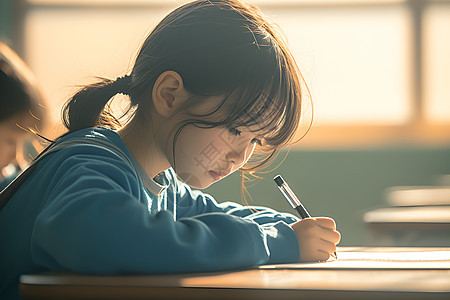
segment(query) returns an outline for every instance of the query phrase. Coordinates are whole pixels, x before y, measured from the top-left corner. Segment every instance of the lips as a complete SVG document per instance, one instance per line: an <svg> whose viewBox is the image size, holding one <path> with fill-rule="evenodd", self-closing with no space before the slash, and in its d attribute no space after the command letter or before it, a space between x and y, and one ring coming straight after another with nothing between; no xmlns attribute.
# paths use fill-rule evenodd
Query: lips
<svg viewBox="0 0 450 300"><path fill-rule="evenodd" d="M223 178L228 174L223 172L217 172L212 170L210 171L209 172L209 173L213 179L217 181L218 180L222 179Z"/></svg>

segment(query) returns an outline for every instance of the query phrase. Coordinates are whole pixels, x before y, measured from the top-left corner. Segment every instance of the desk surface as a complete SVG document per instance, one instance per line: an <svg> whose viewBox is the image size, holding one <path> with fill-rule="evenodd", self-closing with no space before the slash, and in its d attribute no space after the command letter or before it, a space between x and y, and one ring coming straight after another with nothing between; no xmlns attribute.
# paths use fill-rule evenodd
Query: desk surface
<svg viewBox="0 0 450 300"><path fill-rule="evenodd" d="M392 225L393 224L397 225L408 224L411 226L414 224L417 226L422 227L426 224L435 225L435 227L450 228L450 206L420 206L418 207L397 207L381 208L365 213L363 218L366 223L371 225L388 224Z"/></svg>
<svg viewBox="0 0 450 300"><path fill-rule="evenodd" d="M268 299L272 300L291 299L395 299L450 299L450 268L390 269L370 268L366 269L306 268L256 268L226 272L187 274L124 276L86 276L73 274L51 273L32 275L22 275L20 289L24 299L191 299L240 299L259 300ZM360 252L443 251L450 251L450 248L359 248L341 247L337 252L356 251Z"/></svg>
<svg viewBox="0 0 450 300"><path fill-rule="evenodd" d="M397 206L411 206L434 205L450 205L450 186L399 186L388 189L387 194L387 201L390 205ZM450 179L450 175L448 178Z"/></svg>

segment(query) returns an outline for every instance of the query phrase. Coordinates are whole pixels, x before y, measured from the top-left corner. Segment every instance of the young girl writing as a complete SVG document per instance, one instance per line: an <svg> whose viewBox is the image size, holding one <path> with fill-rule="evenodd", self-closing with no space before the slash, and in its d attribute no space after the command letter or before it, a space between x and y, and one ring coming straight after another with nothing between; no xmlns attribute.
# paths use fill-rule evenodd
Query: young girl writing
<svg viewBox="0 0 450 300"><path fill-rule="evenodd" d="M195 272L223 270L272 263L325 260L333 253L340 238L333 220L325 218L299 220L294 216L259 207L243 207L234 203L218 204L212 197L192 188L204 188L239 169L249 170L267 162L276 150L292 141L300 119L301 79L294 60L279 35L257 9L235 0L194 1L178 8L165 17L149 35L140 50L130 74L113 81L105 79L81 89L64 107L64 121L69 131L40 156L34 169L9 199L0 213L1 273L2 294L17 297L17 282L20 274L52 270L99 274ZM132 119L118 131L113 130L114 121L105 109L107 102L118 93L128 95L134 111ZM266 156L250 162L253 151L265 150Z"/></svg>

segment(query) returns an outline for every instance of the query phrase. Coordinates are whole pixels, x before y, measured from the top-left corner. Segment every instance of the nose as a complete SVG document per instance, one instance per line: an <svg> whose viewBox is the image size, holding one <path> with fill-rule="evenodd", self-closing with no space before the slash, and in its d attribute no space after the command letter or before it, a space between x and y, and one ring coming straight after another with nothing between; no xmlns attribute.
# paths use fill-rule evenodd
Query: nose
<svg viewBox="0 0 450 300"><path fill-rule="evenodd" d="M236 165L240 166L245 164L251 156L254 150L256 144L250 143L247 144L242 146L237 149L231 149L226 156L228 161L232 162L235 166Z"/></svg>

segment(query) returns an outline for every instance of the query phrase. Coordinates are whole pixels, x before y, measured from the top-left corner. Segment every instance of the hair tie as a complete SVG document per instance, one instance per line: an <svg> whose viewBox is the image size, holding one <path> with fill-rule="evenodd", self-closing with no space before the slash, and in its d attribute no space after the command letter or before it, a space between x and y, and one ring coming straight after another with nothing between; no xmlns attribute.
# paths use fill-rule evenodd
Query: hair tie
<svg viewBox="0 0 450 300"><path fill-rule="evenodd" d="M114 87L118 93L126 95L129 95L129 93L131 85L131 76L127 75L124 76L120 77L118 77L113 83Z"/></svg>

